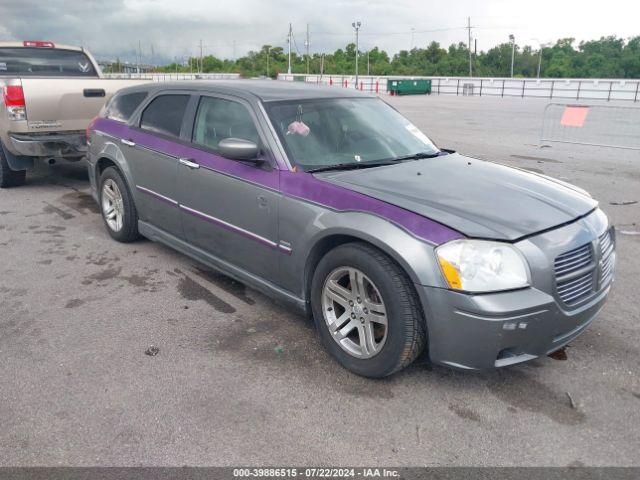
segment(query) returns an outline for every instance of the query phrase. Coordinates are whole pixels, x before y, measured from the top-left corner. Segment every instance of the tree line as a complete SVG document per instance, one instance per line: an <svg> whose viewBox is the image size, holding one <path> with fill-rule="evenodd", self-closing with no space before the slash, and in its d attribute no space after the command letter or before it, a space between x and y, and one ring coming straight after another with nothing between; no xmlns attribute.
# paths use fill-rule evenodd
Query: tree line
<svg viewBox="0 0 640 480"><path fill-rule="evenodd" d="M640 35L627 40L609 35L598 40L584 41L577 44L574 38L559 39L553 44L541 48L515 45L514 77L536 77L540 65L540 76L552 78L640 78ZM444 48L437 42L432 42L425 47L400 51L392 56L377 47L359 53L359 73L363 75L465 76L469 75L469 49L463 42ZM193 57L180 64L174 63L157 68L158 72L236 72L245 77L269 76L275 78L278 73L286 73L288 66L287 52L283 48L264 45L260 50L249 52L244 56L235 60L220 59L208 54L202 58L201 67L199 57ZM354 75L356 45L350 42L344 49L340 48L332 53L315 53L309 56L292 53L292 73L304 73L332 75ZM485 77L510 77L512 50L512 43L502 43L486 51L471 52L473 75Z"/></svg>

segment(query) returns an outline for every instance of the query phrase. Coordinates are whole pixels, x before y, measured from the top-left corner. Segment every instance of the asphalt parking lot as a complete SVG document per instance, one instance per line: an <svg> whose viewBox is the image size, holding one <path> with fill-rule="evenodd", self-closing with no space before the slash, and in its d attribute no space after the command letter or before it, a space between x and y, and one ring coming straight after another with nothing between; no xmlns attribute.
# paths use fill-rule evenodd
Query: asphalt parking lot
<svg viewBox="0 0 640 480"><path fill-rule="evenodd" d="M392 465L423 466L474 465L623 466L640 465L640 302L640 204L614 205L640 200L640 153L591 147L538 146L538 136L545 102L532 99L467 98L430 96L387 99L442 146L557 177L591 191L618 229L617 281L607 305L593 325L567 349L567 360L545 358L504 370L479 374L461 373L430 365L424 357L405 371L383 381L367 380L346 372L322 350L309 320L163 246L146 241L125 245L110 240L90 195L83 165L39 169L22 188L0 191L0 466L69 465ZM160 348L156 356L144 355L150 344Z"/></svg>

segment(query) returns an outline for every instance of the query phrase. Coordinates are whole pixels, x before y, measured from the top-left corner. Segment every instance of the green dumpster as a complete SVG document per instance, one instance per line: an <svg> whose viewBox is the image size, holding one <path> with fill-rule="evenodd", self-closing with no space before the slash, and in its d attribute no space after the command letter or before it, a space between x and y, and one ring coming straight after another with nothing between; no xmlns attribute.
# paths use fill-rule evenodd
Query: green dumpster
<svg viewBox="0 0 640 480"><path fill-rule="evenodd" d="M305 76L299 75L297 75L293 77L293 80L299 82L305 82Z"/></svg>
<svg viewBox="0 0 640 480"><path fill-rule="evenodd" d="M395 80L387 80L387 92L393 95L401 95L424 94L431 94L432 83L430 79L399 79Z"/></svg>

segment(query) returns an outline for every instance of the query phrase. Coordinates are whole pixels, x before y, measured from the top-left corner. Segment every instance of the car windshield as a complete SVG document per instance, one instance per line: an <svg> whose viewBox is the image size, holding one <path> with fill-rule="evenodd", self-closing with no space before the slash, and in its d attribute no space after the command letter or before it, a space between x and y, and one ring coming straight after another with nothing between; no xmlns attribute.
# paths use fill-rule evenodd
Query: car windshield
<svg viewBox="0 0 640 480"><path fill-rule="evenodd" d="M427 136L394 109L379 99L373 98L336 98L299 101L274 102L266 104L268 114L291 160L305 171L322 169L333 166L343 166L391 162L409 158L415 155L421 157L438 155L439 151Z"/></svg>

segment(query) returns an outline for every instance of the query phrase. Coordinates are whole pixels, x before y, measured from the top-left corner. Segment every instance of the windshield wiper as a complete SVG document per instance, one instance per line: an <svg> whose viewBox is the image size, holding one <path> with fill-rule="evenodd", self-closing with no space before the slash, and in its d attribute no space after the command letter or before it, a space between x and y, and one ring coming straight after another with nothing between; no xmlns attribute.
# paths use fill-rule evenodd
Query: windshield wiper
<svg viewBox="0 0 640 480"><path fill-rule="evenodd" d="M387 161L391 161L396 162L401 161L422 159L433 158L440 156L442 154L439 152L434 153L428 152L418 152L418 153L401 156L388 159Z"/></svg>
<svg viewBox="0 0 640 480"><path fill-rule="evenodd" d="M348 170L364 168L370 168L374 167L383 166L393 165L395 163L391 161L376 161L374 162L354 162L342 163L315 168L305 171L308 173L314 173L326 171L339 170Z"/></svg>

